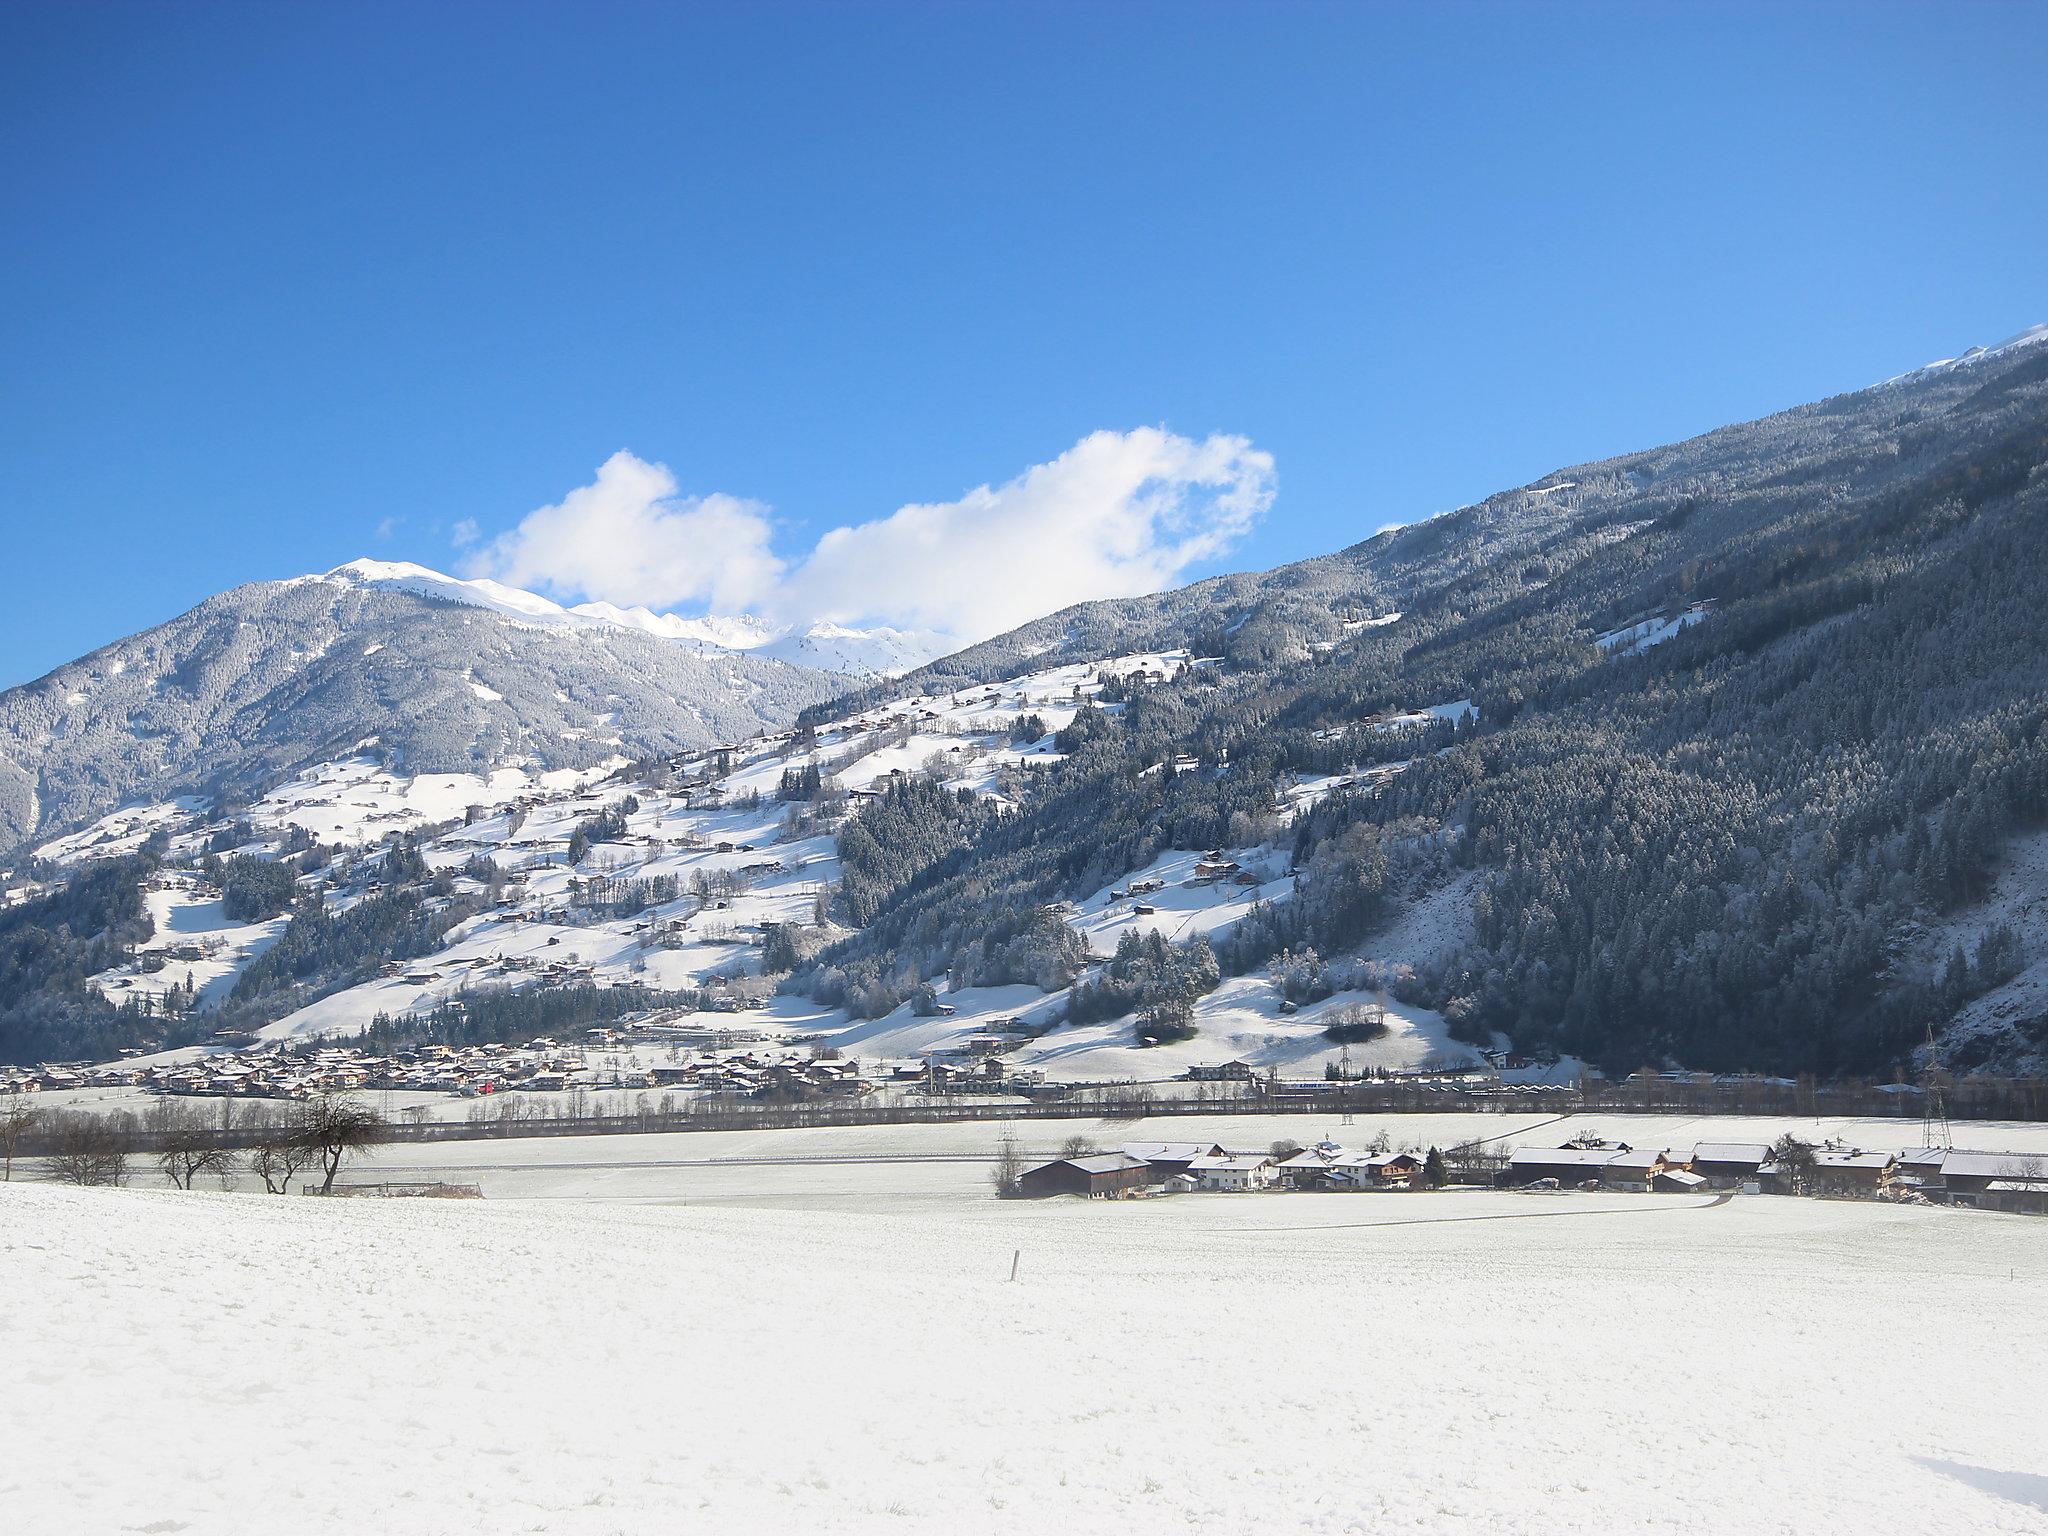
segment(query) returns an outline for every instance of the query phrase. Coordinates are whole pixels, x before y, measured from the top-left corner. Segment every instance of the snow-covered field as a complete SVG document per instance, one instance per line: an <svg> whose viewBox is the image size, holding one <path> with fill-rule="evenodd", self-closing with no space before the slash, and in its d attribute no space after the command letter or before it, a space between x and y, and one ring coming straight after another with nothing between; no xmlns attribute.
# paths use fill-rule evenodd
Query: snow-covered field
<svg viewBox="0 0 2048 1536"><path fill-rule="evenodd" d="M872 1177L859 1197L789 1209L745 1205L353 1201L0 1184L0 1325L11 1389L0 1396L0 1503L11 1529L40 1532L640 1533L649 1531L1691 1533L2015 1533L2048 1530L2048 1335L2048 1221L1967 1212L1754 1197L1724 1203L1651 1196L1190 1196L1134 1203L996 1202L982 1190L920 1188L923 1166Z"/></svg>
<svg viewBox="0 0 2048 1536"><path fill-rule="evenodd" d="M1555 1147L1581 1135L1604 1136L1644 1149L1688 1150L1699 1142L1772 1141L1788 1131L1816 1143L1831 1138L1863 1149L1900 1151L1920 1143L1918 1120L1454 1113L1358 1115L1301 1113L1166 1115L1112 1120L1083 1116L1039 1120L893 1124L799 1129L744 1129L569 1137L509 1137L390 1146L350 1176L376 1180L476 1183L488 1198L787 1204L806 1209L866 1201L874 1196L963 1197L983 1193L1000 1138L1010 1134L1026 1158L1050 1159L1070 1137L1085 1137L1106 1150L1130 1142L1215 1140L1236 1151L1263 1151L1284 1138L1307 1145L1325 1138L1359 1149L1382 1136L1393 1149L1420 1151L1482 1141L1502 1153L1518 1147ZM1957 1146L1990 1151L2048 1155L2048 1123L1973 1122L1958 1127ZM818 1171L830 1167L830 1180L817 1182Z"/></svg>

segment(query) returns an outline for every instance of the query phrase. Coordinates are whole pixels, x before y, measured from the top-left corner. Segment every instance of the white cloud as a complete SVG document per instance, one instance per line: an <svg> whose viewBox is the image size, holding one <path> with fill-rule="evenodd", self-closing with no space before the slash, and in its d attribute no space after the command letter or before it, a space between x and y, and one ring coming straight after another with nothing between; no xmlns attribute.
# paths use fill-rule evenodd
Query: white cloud
<svg viewBox="0 0 2048 1536"><path fill-rule="evenodd" d="M481 534L478 523L472 518L465 518L455 522L450 531L450 540L457 549L472 547L480 540Z"/></svg>
<svg viewBox="0 0 2048 1536"><path fill-rule="evenodd" d="M722 613L744 610L768 597L784 566L769 548L772 529L765 507L727 495L682 496L670 470L621 450L600 466L595 483L571 491L558 503L537 509L467 559L464 572L514 585L621 603L662 607L703 601Z"/></svg>
<svg viewBox="0 0 2048 1536"><path fill-rule="evenodd" d="M1035 466L1000 487L981 486L953 502L907 505L885 518L831 531L783 584L781 600L793 614L844 621L877 620L938 630L973 642L1074 602L1155 591L1171 585L1190 567L1227 551L1271 504L1274 461L1241 437L1217 435L1198 441L1149 427L1127 433L1094 432L1052 462Z"/></svg>
<svg viewBox="0 0 2048 1536"><path fill-rule="evenodd" d="M907 505L884 517L829 531L793 570L772 552L773 520L762 505L723 495L682 496L669 470L620 451L601 467L595 482L534 513L468 557L465 573L568 595L657 608L702 602L717 612L759 611L784 622L828 620L935 630L971 643L1072 603L1160 590L1233 546L1271 504L1274 460L1241 437L1217 434L1198 441L1152 427L1126 432L1095 432L1058 457L996 487L982 486L951 502Z"/></svg>

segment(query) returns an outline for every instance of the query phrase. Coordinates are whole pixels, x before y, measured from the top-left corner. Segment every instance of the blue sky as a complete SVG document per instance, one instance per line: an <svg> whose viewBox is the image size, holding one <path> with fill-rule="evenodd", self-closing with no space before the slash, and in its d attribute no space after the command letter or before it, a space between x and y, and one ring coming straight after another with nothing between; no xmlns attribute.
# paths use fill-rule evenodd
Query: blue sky
<svg viewBox="0 0 2048 1536"><path fill-rule="evenodd" d="M1652 444L1868 382L2048 319L2048 8L2036 6L672 6L12 4L0 8L1 684L19 681L240 581L323 569L360 554L517 576L555 591L693 610L723 598L798 617L832 614L972 627L972 616L913 602L910 584L1002 583L1019 527L1039 513L1084 549L1082 585L1256 567L1326 550L1579 460ZM934 503L939 552L908 575L897 557L920 542L905 504ZM1032 568L1011 603L1062 597L1058 561ZM661 545L593 562L591 528Z"/></svg>

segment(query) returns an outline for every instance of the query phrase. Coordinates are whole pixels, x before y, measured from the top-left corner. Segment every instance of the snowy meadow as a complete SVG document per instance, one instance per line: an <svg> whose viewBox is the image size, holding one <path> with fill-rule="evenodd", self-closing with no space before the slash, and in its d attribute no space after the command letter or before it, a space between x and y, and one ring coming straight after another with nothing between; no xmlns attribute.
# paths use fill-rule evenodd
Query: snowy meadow
<svg viewBox="0 0 2048 1536"><path fill-rule="evenodd" d="M1964 1211L1789 1199L1510 1194L1201 1196L1134 1202L993 1200L978 1166L934 1161L809 1168L786 1162L671 1171L663 1197L637 1185L626 1199L349 1200L0 1184L0 1337L12 1389L0 1397L0 1502L19 1531L302 1532L991 1531L1871 1532L2048 1530L2048 1347L2037 1324L2048 1295L2048 1221ZM600 1166L573 1175L601 1194Z"/></svg>

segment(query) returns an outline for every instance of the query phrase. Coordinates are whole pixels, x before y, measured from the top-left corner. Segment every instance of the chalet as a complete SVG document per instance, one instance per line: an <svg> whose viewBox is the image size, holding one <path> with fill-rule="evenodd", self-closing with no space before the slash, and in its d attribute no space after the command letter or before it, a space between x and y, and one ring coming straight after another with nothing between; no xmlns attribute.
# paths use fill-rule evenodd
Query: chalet
<svg viewBox="0 0 2048 1536"><path fill-rule="evenodd" d="M1899 1155L1894 1175L1894 1180L1910 1187L1936 1191L1943 1187L1943 1167L1945 1159L1950 1155L1950 1149L1939 1147L1908 1148Z"/></svg>
<svg viewBox="0 0 2048 1536"><path fill-rule="evenodd" d="M1188 1081L1250 1081L1255 1075L1253 1067L1247 1063L1236 1059L1222 1064L1190 1066L1184 1075Z"/></svg>
<svg viewBox="0 0 2048 1536"><path fill-rule="evenodd" d="M1770 1159L1770 1147L1760 1143L1702 1143L1695 1146L1690 1162L1685 1165L1689 1171L1701 1176L1713 1187L1732 1187L1758 1180L1762 1168Z"/></svg>
<svg viewBox="0 0 2048 1536"><path fill-rule="evenodd" d="M1600 1176L1603 1184L1617 1188L1647 1191L1653 1188L1655 1178L1671 1165L1666 1152L1631 1149L1620 1153L1603 1166Z"/></svg>
<svg viewBox="0 0 2048 1536"><path fill-rule="evenodd" d="M1422 1181L1426 1159L1409 1152L1369 1155L1362 1166L1372 1181L1381 1186L1413 1188Z"/></svg>
<svg viewBox="0 0 2048 1536"><path fill-rule="evenodd" d="M1155 1182L1150 1165L1145 1160L1120 1152L1055 1160L1025 1171L1018 1182L1021 1194L1033 1197L1075 1193L1093 1198L1114 1198L1127 1196Z"/></svg>
<svg viewBox="0 0 2048 1536"><path fill-rule="evenodd" d="M1351 1150L1327 1139L1276 1163L1275 1172L1277 1180L1290 1188L1310 1190L1360 1187L1372 1177L1369 1171L1370 1155Z"/></svg>
<svg viewBox="0 0 2048 1536"><path fill-rule="evenodd" d="M1824 1193L1873 1195L1889 1181L1896 1160L1890 1153L1871 1153L1854 1150L1822 1150L1814 1153L1811 1177L1813 1189Z"/></svg>
<svg viewBox="0 0 2048 1536"><path fill-rule="evenodd" d="M1197 1158L1218 1158L1227 1155L1221 1144L1196 1142L1140 1142L1124 1144L1119 1150L1123 1154L1144 1161L1152 1170L1155 1181L1186 1172Z"/></svg>
<svg viewBox="0 0 2048 1536"><path fill-rule="evenodd" d="M1653 1193L1699 1193L1706 1190L1708 1181L1701 1175L1674 1166L1659 1169L1652 1178L1650 1188Z"/></svg>

